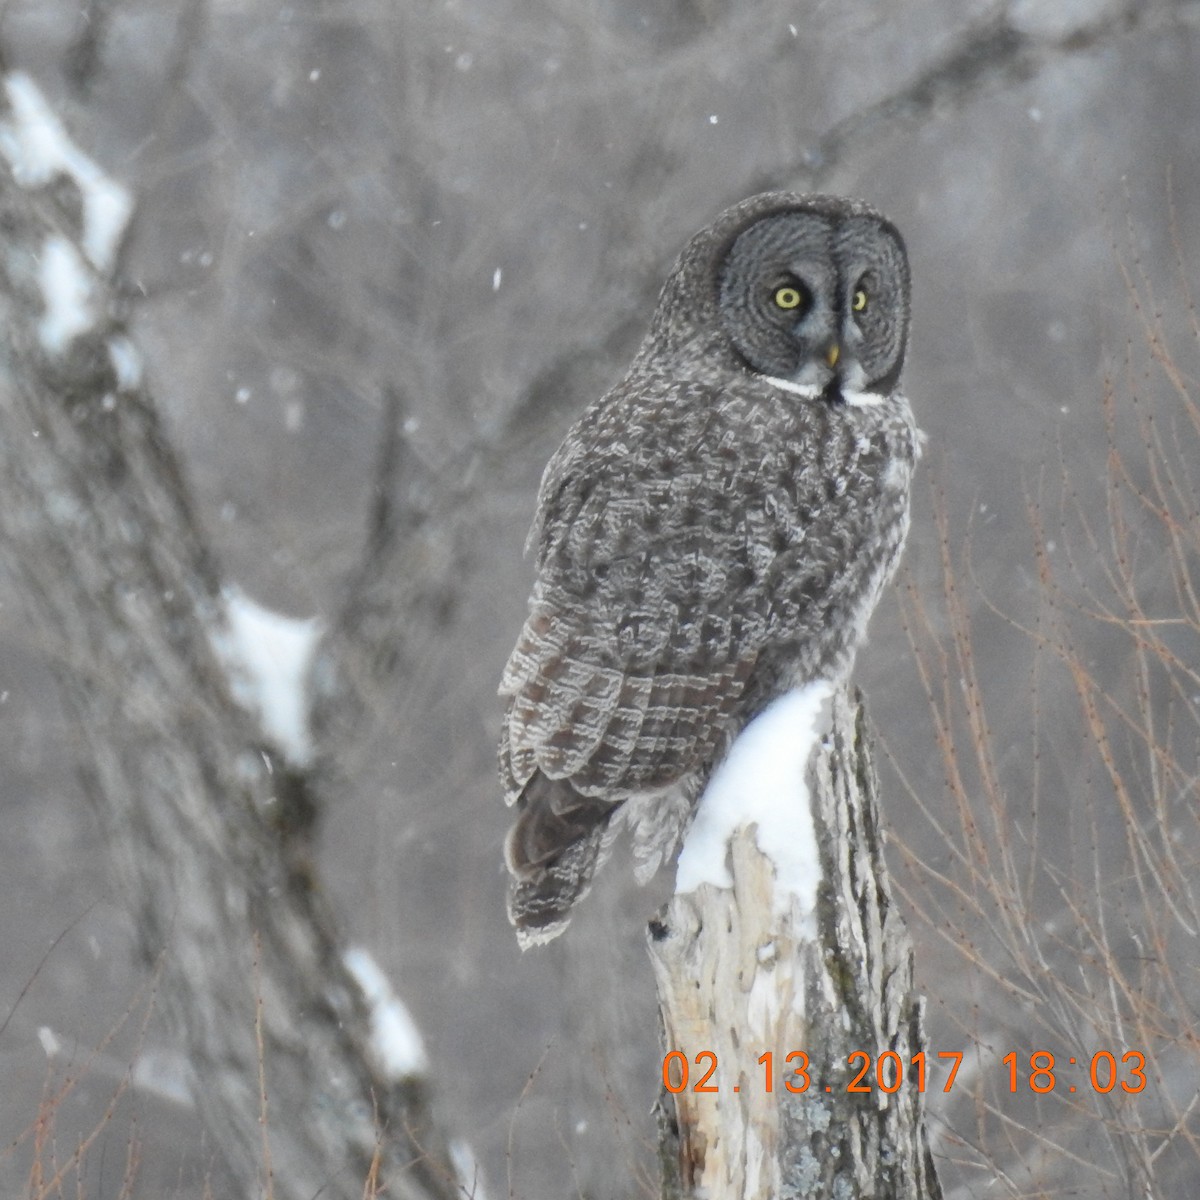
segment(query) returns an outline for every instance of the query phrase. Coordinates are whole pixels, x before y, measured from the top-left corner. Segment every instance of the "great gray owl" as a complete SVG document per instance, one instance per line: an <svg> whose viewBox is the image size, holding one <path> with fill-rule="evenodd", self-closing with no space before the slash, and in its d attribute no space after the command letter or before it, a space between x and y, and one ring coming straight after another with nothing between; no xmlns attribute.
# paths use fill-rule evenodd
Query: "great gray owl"
<svg viewBox="0 0 1200 1200"><path fill-rule="evenodd" d="M687 244L663 288L648 335L623 380L582 414L544 470L533 531L537 570L528 617L499 684L508 702L499 749L502 786L517 815L506 842L510 916L523 947L560 934L622 820L631 827L642 879L672 850L716 762L747 723L783 692L816 679L844 679L881 589L894 569L908 526L909 487L919 436L899 383L909 323L909 270L904 243L891 223L862 203L831 197L769 192L733 206Z"/></svg>

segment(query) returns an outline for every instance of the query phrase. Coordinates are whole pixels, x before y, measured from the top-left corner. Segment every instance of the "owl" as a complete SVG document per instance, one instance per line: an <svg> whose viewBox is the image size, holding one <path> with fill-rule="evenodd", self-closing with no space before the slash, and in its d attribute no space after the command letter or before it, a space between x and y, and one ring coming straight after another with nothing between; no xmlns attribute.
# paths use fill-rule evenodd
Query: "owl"
<svg viewBox="0 0 1200 1200"><path fill-rule="evenodd" d="M647 879L676 846L710 774L744 726L781 694L816 679L843 680L905 539L918 432L900 385L910 313L909 267L904 243L892 223L861 202L823 196L768 192L731 207L686 245L664 286L648 334L624 378L582 414L544 470L530 542L537 552L529 614L499 684L507 704L498 751L502 786L516 814L504 848L510 874L509 915L523 947L550 940L562 931L622 825L632 830L638 878Z"/></svg>

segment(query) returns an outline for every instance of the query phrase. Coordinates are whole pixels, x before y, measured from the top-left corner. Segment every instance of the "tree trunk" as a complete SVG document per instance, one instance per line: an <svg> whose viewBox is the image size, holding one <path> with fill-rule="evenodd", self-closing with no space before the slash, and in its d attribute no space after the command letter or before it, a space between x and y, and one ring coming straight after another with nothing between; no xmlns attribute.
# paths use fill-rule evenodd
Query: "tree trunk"
<svg viewBox="0 0 1200 1200"><path fill-rule="evenodd" d="M217 649L230 634L218 572L121 321L109 277L119 238L123 193L77 150L26 77L8 73L0 90L0 324L0 525L5 560L41 621L78 739L76 751L146 957L156 968L157 1002L183 1034L198 1107L234 1172L240 1195L267 1194L278 1200L386 1195L407 1200L462 1198L447 1140L431 1117L427 1084L416 1062L398 1064L379 1034L394 998L360 969L352 974L308 857L318 799L312 775L285 762L232 697Z"/></svg>
<svg viewBox="0 0 1200 1200"><path fill-rule="evenodd" d="M821 870L815 917L793 900L787 912L776 911L773 862L757 848L754 827L738 829L731 841L733 888L704 884L673 899L650 931L649 945L658 985L670 1090L659 1101L664 1194L670 1200L784 1200L790 1198L937 1200L941 1196L927 1140L922 1089L934 1081L924 1056L923 999L913 991L911 945L888 889L873 770L862 709L841 692L834 695L832 728L809 763L808 786Z"/></svg>

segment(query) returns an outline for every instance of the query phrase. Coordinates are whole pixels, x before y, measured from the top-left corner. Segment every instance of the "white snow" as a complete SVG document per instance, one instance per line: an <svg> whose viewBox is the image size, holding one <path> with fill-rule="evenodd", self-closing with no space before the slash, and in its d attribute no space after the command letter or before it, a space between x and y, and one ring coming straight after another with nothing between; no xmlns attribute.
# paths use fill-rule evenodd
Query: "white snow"
<svg viewBox="0 0 1200 1200"><path fill-rule="evenodd" d="M312 749L309 728L308 670L323 627L318 618L302 619L289 618L259 605L234 586L224 588L226 627L211 638L215 650L225 667L235 700L259 716L265 734L293 765L303 766L311 761Z"/></svg>
<svg viewBox="0 0 1200 1200"><path fill-rule="evenodd" d="M117 335L111 338L108 343L109 358L116 376L118 391L133 391L140 385L142 377L142 361L139 353L130 340L126 337Z"/></svg>
<svg viewBox="0 0 1200 1200"><path fill-rule="evenodd" d="M91 328L95 320L92 303L93 286L90 274L78 251L68 239L58 234L51 234L44 239L39 266L39 281L45 311L38 325L38 337L48 354L61 355L75 337Z"/></svg>
<svg viewBox="0 0 1200 1200"><path fill-rule="evenodd" d="M193 1075L190 1062L184 1053L173 1050L159 1048L142 1049L133 1065L131 1083L138 1089L188 1108L194 1108Z"/></svg>
<svg viewBox="0 0 1200 1200"><path fill-rule="evenodd" d="M48 1058L55 1058L61 1051L61 1041L49 1026L40 1026L37 1030L37 1036L44 1052Z"/></svg>
<svg viewBox="0 0 1200 1200"><path fill-rule="evenodd" d="M393 991L387 978L372 954L363 947L350 947L344 954L344 963L362 990L371 1013L371 1047L380 1068L389 1080L398 1081L425 1073L428 1068L428 1061L420 1034L409 1012Z"/></svg>
<svg viewBox="0 0 1200 1200"><path fill-rule="evenodd" d="M452 1163L456 1171L465 1200L488 1200L483 1187L481 1171L474 1153L469 1144L461 1138L454 1138L449 1141L448 1147Z"/></svg>
<svg viewBox="0 0 1200 1200"><path fill-rule="evenodd" d="M756 826L756 845L775 867L775 911L786 911L793 899L813 919L820 868L806 779L807 763L826 725L824 710L833 688L827 681L817 681L779 698L746 727L714 774L702 796L679 857L676 881L676 893L692 892L705 882L726 890L734 885L727 862L730 839L738 829Z"/></svg>
<svg viewBox="0 0 1200 1200"><path fill-rule="evenodd" d="M76 184L82 203L81 253L63 234L49 234L43 243L38 275L45 311L37 330L45 351L56 356L65 352L74 338L94 326L93 283L88 264L97 271L109 271L133 206L129 191L106 175L95 162L77 148L33 80L24 72L12 72L3 80L11 110L11 119L0 123L0 152L10 165L15 181L26 189L45 187L64 174Z"/></svg>
<svg viewBox="0 0 1200 1200"><path fill-rule="evenodd" d="M82 247L87 258L97 270L106 271L112 267L119 242L134 206L129 190L107 176L97 164L74 145L61 122L31 77L23 72L11 72L4 81L12 113L11 122L0 123L0 151L10 163L16 183L25 188L41 188L63 173L71 178L80 192L83 210Z"/></svg>

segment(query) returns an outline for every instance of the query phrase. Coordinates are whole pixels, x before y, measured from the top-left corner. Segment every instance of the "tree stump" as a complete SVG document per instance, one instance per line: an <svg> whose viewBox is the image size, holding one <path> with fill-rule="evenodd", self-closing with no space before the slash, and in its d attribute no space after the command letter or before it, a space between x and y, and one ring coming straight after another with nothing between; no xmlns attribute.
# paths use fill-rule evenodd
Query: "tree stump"
<svg viewBox="0 0 1200 1200"><path fill-rule="evenodd" d="M648 933L664 1031L664 1088L659 1114L665 1197L713 1200L782 1200L804 1198L938 1200L941 1195L927 1141L923 1089L934 1081L924 1054L923 999L913 991L912 947L889 890L877 804L877 787L861 703L838 690L827 710L829 724L808 756L807 776L795 779L795 803L809 804L818 862L812 905L779 890L777 863L761 849L758 824L740 826L729 840L731 888L704 881L691 891L677 893Z"/></svg>

